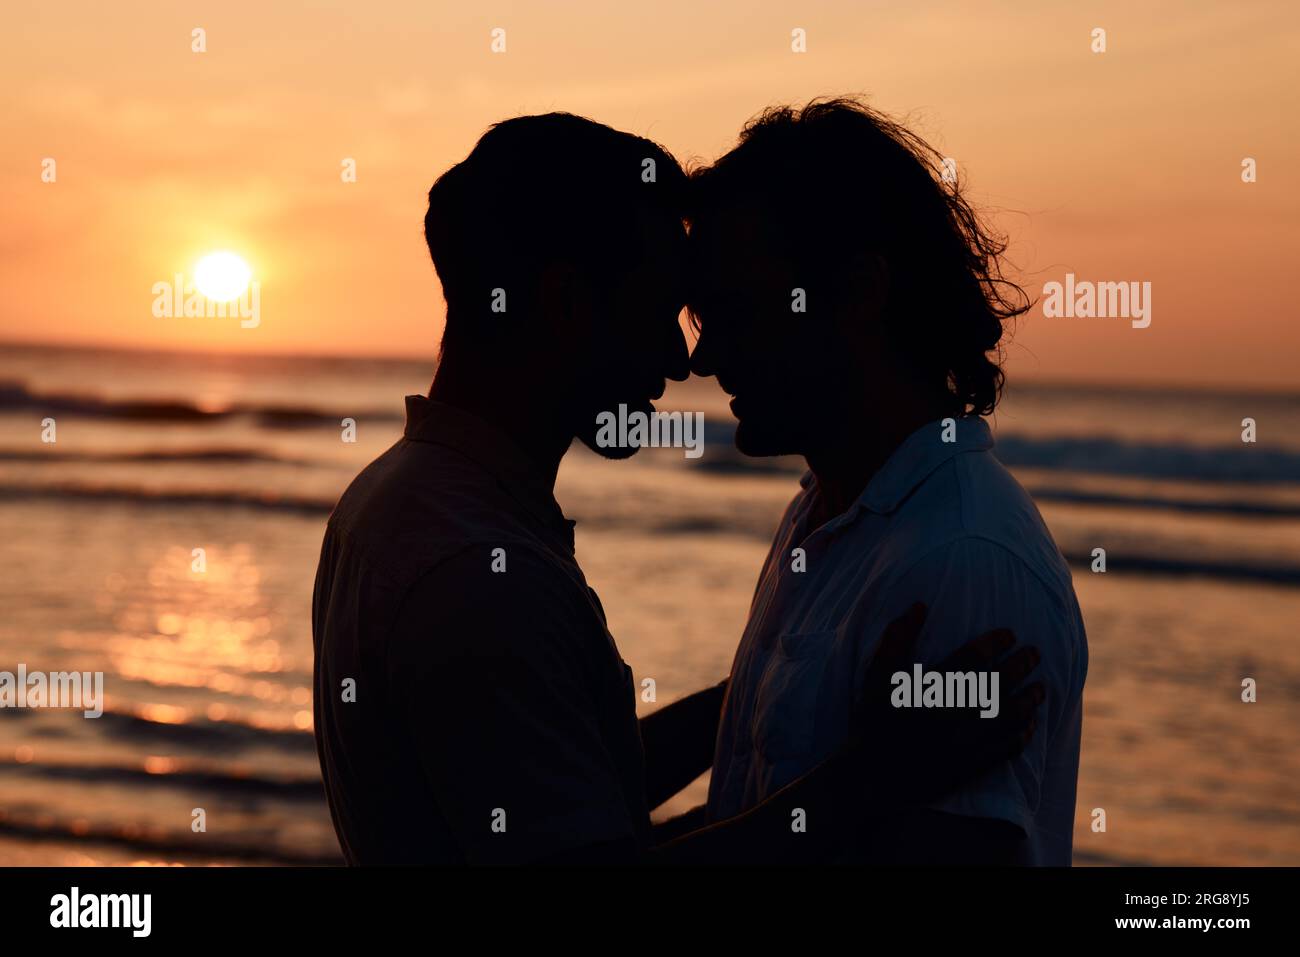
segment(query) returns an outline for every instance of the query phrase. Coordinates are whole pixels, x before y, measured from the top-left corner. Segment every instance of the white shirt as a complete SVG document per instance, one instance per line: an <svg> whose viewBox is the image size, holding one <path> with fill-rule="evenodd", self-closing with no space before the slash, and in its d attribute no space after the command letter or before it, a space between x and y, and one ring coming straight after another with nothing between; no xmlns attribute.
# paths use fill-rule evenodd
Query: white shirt
<svg viewBox="0 0 1300 957"><path fill-rule="evenodd" d="M991 432L981 418L957 419L954 442L943 442L943 424L937 421L918 429L893 453L849 510L809 533L807 519L816 497L816 480L807 473L778 530L758 582L745 631L735 658L719 729L708 803L710 819L717 820L749 809L835 752L844 739L850 710L884 628L918 599L928 606L928 616L917 646L918 659L931 669L968 640L995 627L1013 628L1020 643L1037 646L1042 659L1031 679L1044 681L1046 692L1034 738L1020 756L997 767L931 806L957 815L1006 820L1025 833L1024 864L1070 865L1087 653L1086 635L1067 566L1027 492L993 456ZM795 572L796 548L803 549L806 571ZM880 768L885 788L892 769Z"/></svg>

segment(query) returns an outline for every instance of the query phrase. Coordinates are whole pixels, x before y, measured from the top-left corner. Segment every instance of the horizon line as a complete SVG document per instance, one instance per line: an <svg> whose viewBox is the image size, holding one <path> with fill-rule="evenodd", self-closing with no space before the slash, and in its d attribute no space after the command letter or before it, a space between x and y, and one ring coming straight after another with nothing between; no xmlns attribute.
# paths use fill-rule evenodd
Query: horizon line
<svg viewBox="0 0 1300 957"><path fill-rule="evenodd" d="M55 341L0 337L0 349L16 348L38 351L91 352L111 352L127 354L250 359L317 361L359 361L411 365L427 363L431 373L437 367L437 349L426 356L398 355L380 352L369 353L317 352L290 349L246 352L220 347L189 347L137 346L87 340L73 341ZM1106 378L1088 379L1029 376L1016 376L1006 388L1013 390L1019 385L1037 388L1078 389L1082 391L1096 391L1119 388L1134 392L1259 396L1300 399L1300 389L1281 384L1250 387L1221 384L1204 384L1181 381L1165 383L1136 382L1125 378Z"/></svg>

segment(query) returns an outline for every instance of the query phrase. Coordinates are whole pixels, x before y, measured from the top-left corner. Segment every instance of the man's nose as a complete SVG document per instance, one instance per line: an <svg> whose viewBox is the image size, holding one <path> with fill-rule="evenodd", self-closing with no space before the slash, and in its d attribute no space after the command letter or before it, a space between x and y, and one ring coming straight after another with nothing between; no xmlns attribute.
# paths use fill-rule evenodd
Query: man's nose
<svg viewBox="0 0 1300 957"><path fill-rule="evenodd" d="M694 349L690 356L690 369L696 376L705 377L717 375L711 348L711 340L701 332L698 338Z"/></svg>
<svg viewBox="0 0 1300 957"><path fill-rule="evenodd" d="M687 344L683 332L675 323L669 333L664 375L667 379L675 381L684 381L688 378L690 371L690 363Z"/></svg>

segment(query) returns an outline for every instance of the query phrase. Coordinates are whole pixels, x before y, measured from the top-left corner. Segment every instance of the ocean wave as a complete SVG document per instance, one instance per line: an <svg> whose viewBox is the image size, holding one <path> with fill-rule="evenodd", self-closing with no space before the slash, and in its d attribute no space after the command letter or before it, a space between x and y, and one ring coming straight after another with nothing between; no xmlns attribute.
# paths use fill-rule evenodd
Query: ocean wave
<svg viewBox="0 0 1300 957"><path fill-rule="evenodd" d="M317 774L293 777L271 777L243 774L235 774L198 766L163 772L135 766L75 763L53 763L0 761L0 776L35 778L53 782L70 782L77 785L100 784L133 788L202 790L207 793L244 797L260 797L288 801L318 802L325 798L321 777Z"/></svg>
<svg viewBox="0 0 1300 957"><path fill-rule="evenodd" d="M194 837L178 834L150 834L133 824L89 825L81 820L49 820L47 815L26 819L15 814L0 811L0 835L10 839L90 847L98 845L122 848L142 856L152 854L198 862L229 861L238 863L298 866L332 866L345 864L340 853L301 851L274 846L264 838L243 842L205 833Z"/></svg>
<svg viewBox="0 0 1300 957"><path fill-rule="evenodd" d="M135 486L114 486L70 482L62 483L0 485L0 502L51 500L58 501L89 501L148 506L179 507L239 507L309 515L329 514L337 501L333 498L282 494L274 491L247 491L224 489L153 489Z"/></svg>
<svg viewBox="0 0 1300 957"><path fill-rule="evenodd" d="M1139 442L1105 435L1031 436L1003 433L998 438L995 453L1006 466L1066 472L1213 482L1266 483L1300 483L1300 451L1240 443L1210 446L1173 442ZM205 424L240 418L267 429L337 428L343 418L381 422L402 422L405 416L396 408L342 410L311 404L235 403L212 409L187 398L139 399L113 399L71 392L35 392L19 381L0 381L0 410L30 411L127 421ZM686 462L687 467L714 473L789 473L803 471L803 461L797 457L749 458L734 448L735 421L728 418L706 418L703 424L704 456ZM208 450L206 461L243 461L234 450ZM165 462L167 451L139 453ZM115 461L154 461L144 458Z"/></svg>
<svg viewBox="0 0 1300 957"><path fill-rule="evenodd" d="M95 722L95 729L116 738L206 748L217 748L225 751L266 747L293 753L315 753L314 735L310 730L265 728L233 720L211 720L201 717L179 722L154 721L132 711L108 709Z"/></svg>
<svg viewBox="0 0 1300 957"><path fill-rule="evenodd" d="M994 453L1007 467L1033 468L1080 473L1213 482L1266 483L1300 482L1300 452L1268 448L1242 443L1232 446L1201 446L1161 443L1137 443L1104 437L1068 437L1034 438L1011 435L999 437Z"/></svg>
<svg viewBox="0 0 1300 957"><path fill-rule="evenodd" d="M994 453L1007 467L1159 479L1251 483L1300 483L1300 452L1245 444L1212 446L1172 443L1141 443L1103 436L1033 437L1003 434L998 437ZM690 466L714 473L800 473L806 468L801 458L793 457L750 458L736 450L733 443L734 423L705 423L705 454Z"/></svg>
<svg viewBox="0 0 1300 957"><path fill-rule="evenodd" d="M1106 559L1107 574L1124 573L1179 577L1199 577L1230 581L1300 586L1300 565L1243 561L1218 561L1197 557L1188 558L1137 552L1111 550ZM1078 568L1090 568L1094 560L1090 552L1067 550L1063 552L1068 564Z"/></svg>
<svg viewBox="0 0 1300 957"><path fill-rule="evenodd" d="M127 486L67 484L0 484L0 503L18 501L87 501L151 507L239 507L302 515L327 516L336 504L333 498L218 489L158 490ZM589 498L568 511L582 528L600 531L633 530L642 534L673 536L738 535L767 543L774 531L774 519L765 509L751 509L720 516L702 511L655 514L642 509L631 511ZM1300 566L1284 563L1257 563L1236 560L1216 561L1187 555L1184 546L1170 543L1165 554L1157 541L1147 553L1127 553L1122 567L1129 572L1163 575L1197 575L1230 580L1300 585ZM1284 503L1273 504L1242 500L1184 499L1102 493L1071 489L1030 489L1031 495L1043 501L1058 501L1142 510L1170 509L1244 517L1300 518L1300 508ZM1066 558L1082 568L1091 565L1091 555L1067 553Z"/></svg>
<svg viewBox="0 0 1300 957"><path fill-rule="evenodd" d="M67 393L37 393L16 382L0 382L0 410L35 411L45 414L147 422L168 422L202 424L242 417L251 419L264 428L288 429L330 426L335 428L343 418L350 417L359 421L404 421L404 415L391 409L349 410L331 410L314 406L236 403L220 408L206 408L187 399L109 399L87 394Z"/></svg>
<svg viewBox="0 0 1300 957"><path fill-rule="evenodd" d="M1249 517L1300 518L1300 504L1208 498L1164 497L1153 495L1128 495L1090 490L1041 486L1032 486L1027 489L1034 500L1088 505L1111 506L1126 508L1168 510Z"/></svg>
<svg viewBox="0 0 1300 957"><path fill-rule="evenodd" d="M83 463L108 464L174 464L197 463L240 464L278 464L302 466L315 466L327 463L305 458L286 456L251 448L233 447L146 449L128 452L102 452L96 451L70 452L9 448L0 448L0 462Z"/></svg>

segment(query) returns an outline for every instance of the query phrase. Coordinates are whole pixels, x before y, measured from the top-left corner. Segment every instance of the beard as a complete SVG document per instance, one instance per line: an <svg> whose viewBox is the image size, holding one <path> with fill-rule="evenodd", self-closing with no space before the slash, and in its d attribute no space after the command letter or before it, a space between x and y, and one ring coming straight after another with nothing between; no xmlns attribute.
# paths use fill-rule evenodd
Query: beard
<svg viewBox="0 0 1300 957"><path fill-rule="evenodd" d="M641 446L625 444L621 441L610 441L612 432L615 439L621 438L608 422L602 423L602 419L610 417L616 420L639 412L648 417L653 417L657 411L648 399L613 402L610 408L591 411L581 420L582 424L575 432L575 436L588 448L603 458L611 460L622 460L630 458L640 450Z"/></svg>

